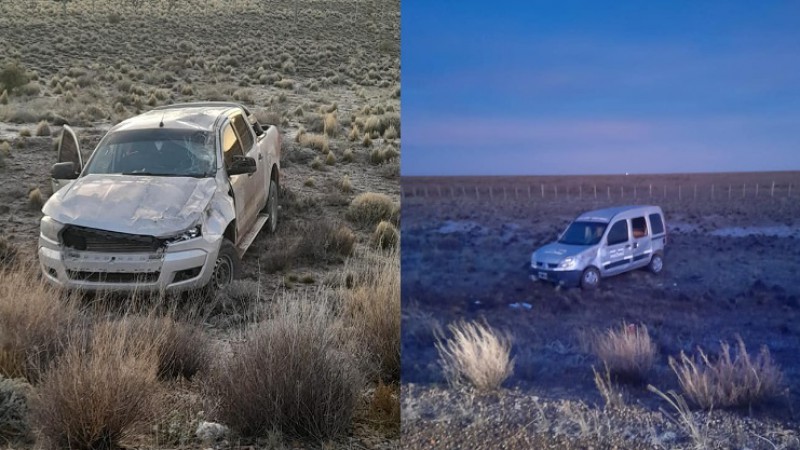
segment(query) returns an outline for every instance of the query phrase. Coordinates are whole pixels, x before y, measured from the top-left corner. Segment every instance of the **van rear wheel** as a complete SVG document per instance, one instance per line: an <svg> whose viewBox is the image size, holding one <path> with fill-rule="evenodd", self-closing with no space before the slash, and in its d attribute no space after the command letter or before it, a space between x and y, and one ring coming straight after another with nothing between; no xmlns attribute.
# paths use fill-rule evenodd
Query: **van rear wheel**
<svg viewBox="0 0 800 450"><path fill-rule="evenodd" d="M581 288L587 290L592 290L597 288L599 284L600 280L600 274L598 270L593 267L589 267L583 271L581 278L580 283Z"/></svg>
<svg viewBox="0 0 800 450"><path fill-rule="evenodd" d="M655 274L659 274L663 269L663 259L660 253L655 253L651 258L650 262L648 266L649 271Z"/></svg>

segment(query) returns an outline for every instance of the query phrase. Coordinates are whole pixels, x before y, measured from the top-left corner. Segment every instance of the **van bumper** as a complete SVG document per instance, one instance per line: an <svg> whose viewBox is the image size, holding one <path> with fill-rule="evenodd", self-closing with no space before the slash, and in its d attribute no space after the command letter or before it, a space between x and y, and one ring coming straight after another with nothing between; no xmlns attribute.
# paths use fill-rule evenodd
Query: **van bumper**
<svg viewBox="0 0 800 450"><path fill-rule="evenodd" d="M533 269L530 269L530 278L535 281L544 281L556 284L561 286L572 287L579 286L582 274L582 271L576 270L553 270Z"/></svg>

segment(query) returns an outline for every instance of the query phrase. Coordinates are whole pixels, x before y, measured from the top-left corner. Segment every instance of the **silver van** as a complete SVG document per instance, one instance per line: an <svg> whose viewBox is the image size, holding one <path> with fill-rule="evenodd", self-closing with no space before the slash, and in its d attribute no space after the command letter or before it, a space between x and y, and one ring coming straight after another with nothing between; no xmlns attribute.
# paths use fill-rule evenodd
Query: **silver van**
<svg viewBox="0 0 800 450"><path fill-rule="evenodd" d="M577 217L559 237L557 241L546 245L533 252L531 256L531 279L542 280L565 286L579 286L585 289L597 288L601 278L644 267L657 274L663 270L663 254L667 238L666 228L663 213L659 206L640 206L615 207L587 212Z"/></svg>

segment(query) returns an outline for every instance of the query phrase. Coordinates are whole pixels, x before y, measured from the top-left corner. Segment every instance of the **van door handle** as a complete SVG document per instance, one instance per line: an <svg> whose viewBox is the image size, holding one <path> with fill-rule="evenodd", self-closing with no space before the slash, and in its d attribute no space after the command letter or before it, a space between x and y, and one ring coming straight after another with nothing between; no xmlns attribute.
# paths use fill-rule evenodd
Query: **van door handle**
<svg viewBox="0 0 800 450"><path fill-rule="evenodd" d="M636 243L633 243L633 247L634 249L638 248L638 242L634 242Z"/></svg>
<svg viewBox="0 0 800 450"><path fill-rule="evenodd" d="M631 245L629 244L624 247L626 248L631 248Z"/></svg>
<svg viewBox="0 0 800 450"><path fill-rule="evenodd" d="M258 160L263 160L263 154L259 153L258 158Z"/></svg>

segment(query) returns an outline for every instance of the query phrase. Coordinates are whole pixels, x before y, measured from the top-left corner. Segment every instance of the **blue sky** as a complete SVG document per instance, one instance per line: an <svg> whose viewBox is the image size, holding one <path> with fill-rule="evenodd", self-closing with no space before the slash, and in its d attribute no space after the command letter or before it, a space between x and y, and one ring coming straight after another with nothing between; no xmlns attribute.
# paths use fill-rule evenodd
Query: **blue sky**
<svg viewBox="0 0 800 450"><path fill-rule="evenodd" d="M770 170L800 170L800 2L566 1L532 2L442 1L402 0L402 175L459 175L637 173Z"/></svg>

